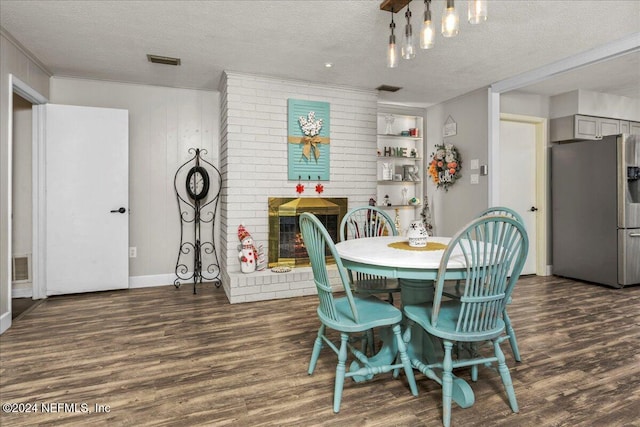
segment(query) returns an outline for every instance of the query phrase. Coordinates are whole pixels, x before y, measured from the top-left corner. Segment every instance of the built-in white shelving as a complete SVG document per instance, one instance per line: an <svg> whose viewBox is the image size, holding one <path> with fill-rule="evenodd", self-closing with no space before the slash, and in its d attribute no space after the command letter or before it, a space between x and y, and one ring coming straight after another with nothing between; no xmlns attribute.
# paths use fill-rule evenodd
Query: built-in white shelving
<svg viewBox="0 0 640 427"><path fill-rule="evenodd" d="M423 117L415 115L391 114L379 111L377 119L377 127L378 173L376 201L377 205L387 210L393 219L398 214L401 228L400 232L403 234L411 221L420 217L420 210L422 206L424 174L423 159ZM393 168L391 179L383 173L385 168ZM408 203L414 197L420 199L420 204L412 205ZM403 132L407 133L413 128L418 135L402 135ZM389 198L390 206L385 206L385 195Z"/></svg>

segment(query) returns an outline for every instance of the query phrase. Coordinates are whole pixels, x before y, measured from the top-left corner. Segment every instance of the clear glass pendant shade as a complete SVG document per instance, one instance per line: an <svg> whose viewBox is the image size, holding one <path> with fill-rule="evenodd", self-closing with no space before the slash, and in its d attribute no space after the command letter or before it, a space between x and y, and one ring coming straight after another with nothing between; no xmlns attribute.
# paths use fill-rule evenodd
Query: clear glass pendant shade
<svg viewBox="0 0 640 427"><path fill-rule="evenodd" d="M412 59L415 57L416 53L415 43L411 23L410 24L411 13L408 8L405 14L407 21L403 38L403 41L401 50L401 54L404 59Z"/></svg>
<svg viewBox="0 0 640 427"><path fill-rule="evenodd" d="M487 20L487 0L468 0L468 22L472 24L478 24Z"/></svg>
<svg viewBox="0 0 640 427"><path fill-rule="evenodd" d="M393 9L391 12L392 19L390 25L390 29L391 31L389 39L389 43L387 47L387 68L397 68L399 60L399 56L398 47L396 43L396 38L394 34L395 24L393 20Z"/></svg>
<svg viewBox="0 0 640 427"><path fill-rule="evenodd" d="M429 8L429 2L425 0L425 8L423 24L421 29L420 36L420 49L429 49L434 46L435 38L435 31L431 17L431 12Z"/></svg>
<svg viewBox="0 0 640 427"><path fill-rule="evenodd" d="M398 47L395 41L395 37L393 34L390 38L389 44L387 50L387 68L397 68L399 60L399 56Z"/></svg>
<svg viewBox="0 0 640 427"><path fill-rule="evenodd" d="M442 20L442 28L441 32L444 37L453 37L457 35L459 31L459 17L454 5L454 0L447 0L447 6L443 13Z"/></svg>

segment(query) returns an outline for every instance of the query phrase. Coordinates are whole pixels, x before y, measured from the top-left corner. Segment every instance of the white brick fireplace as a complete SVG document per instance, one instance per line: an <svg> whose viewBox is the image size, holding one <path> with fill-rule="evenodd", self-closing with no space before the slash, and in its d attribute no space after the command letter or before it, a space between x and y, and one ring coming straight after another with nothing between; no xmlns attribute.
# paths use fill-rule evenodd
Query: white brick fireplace
<svg viewBox="0 0 640 427"><path fill-rule="evenodd" d="M268 270L246 274L240 272L237 248L238 243L237 228L242 222L256 242L267 248L268 232L268 197L297 197L295 189L297 182L287 180L287 102L289 98L328 102L330 106L330 181L323 181L325 197L348 197L349 208L365 205L376 192L376 131L377 91L323 85L313 83L228 72L223 75L220 85L221 113L220 167L223 180L220 208L220 256L222 285L230 302L236 303L316 294L310 267L295 268L289 273L273 273ZM301 197L321 197L314 191L317 181L302 181L306 188ZM334 266L333 277L337 280Z"/></svg>

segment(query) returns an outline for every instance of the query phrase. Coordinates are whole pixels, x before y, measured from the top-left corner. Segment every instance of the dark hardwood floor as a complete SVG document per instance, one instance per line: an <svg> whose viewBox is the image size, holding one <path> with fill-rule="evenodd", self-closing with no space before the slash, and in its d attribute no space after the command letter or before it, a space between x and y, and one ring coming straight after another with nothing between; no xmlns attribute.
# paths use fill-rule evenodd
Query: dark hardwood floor
<svg viewBox="0 0 640 427"><path fill-rule="evenodd" d="M346 381L340 414L331 411L336 356L328 348L323 351L313 376L306 375L307 365L318 324L315 312L318 299L314 296L274 301L229 305L222 290L206 285L194 296L190 286L149 288L48 298L18 320L0 338L0 403L47 404L58 413L0 413L1 426L63 425L170 426L184 425L269 426L441 426L441 388L418 372L419 397L411 396L403 376L398 381L385 374L366 384ZM453 426L640 426L640 286L619 290L553 277L528 277L520 279L509 312L518 335L523 362L515 364L507 341L503 344L520 407L518 415L511 412L499 377L492 369L480 368L479 381L472 384L477 402L470 408L452 407ZM78 404L78 413L67 412L57 403ZM109 405L107 412L95 412L95 405ZM463 370L457 375L469 379L469 374Z"/></svg>
<svg viewBox="0 0 640 427"><path fill-rule="evenodd" d="M40 300L34 300L30 298L12 298L12 318L14 321L22 315L28 311L33 309L37 305L40 303Z"/></svg>

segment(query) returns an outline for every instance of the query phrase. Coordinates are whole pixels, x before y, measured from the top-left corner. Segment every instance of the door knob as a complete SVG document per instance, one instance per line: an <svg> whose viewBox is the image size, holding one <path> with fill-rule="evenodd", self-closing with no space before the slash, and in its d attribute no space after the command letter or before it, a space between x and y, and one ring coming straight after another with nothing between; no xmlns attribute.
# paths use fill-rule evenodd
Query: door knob
<svg viewBox="0 0 640 427"><path fill-rule="evenodd" d="M533 206L529 209L531 212L539 211L537 210L539 209Z"/></svg>
<svg viewBox="0 0 640 427"><path fill-rule="evenodd" d="M120 208L116 210L112 210L109 212L114 213L120 213L122 214L126 212L126 209L124 207L120 207Z"/></svg>

